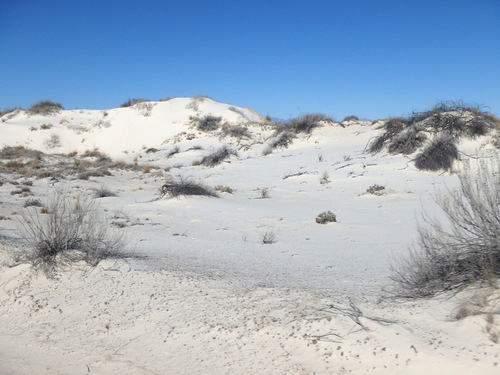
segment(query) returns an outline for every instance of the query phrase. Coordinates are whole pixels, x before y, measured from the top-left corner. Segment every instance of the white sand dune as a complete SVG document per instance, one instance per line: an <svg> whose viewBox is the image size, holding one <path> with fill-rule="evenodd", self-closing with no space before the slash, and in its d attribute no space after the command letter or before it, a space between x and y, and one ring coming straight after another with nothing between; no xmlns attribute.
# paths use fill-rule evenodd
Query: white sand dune
<svg viewBox="0 0 500 375"><path fill-rule="evenodd" d="M57 170L63 162L82 163L84 151L97 149L113 158L140 166L134 169L110 169L112 175L82 179L73 172L64 177L27 178L13 171L2 175L0 189L0 317L0 374L495 374L500 372L500 348L493 335L500 330L498 323L498 289L467 290L457 294L419 300L398 300L386 298L391 287L390 266L398 256L406 256L417 236L416 221L423 209L439 216L432 194L457 184L456 173L418 172L409 157L363 152L368 142L380 132L372 122L354 122L344 127L336 123L326 124L298 137L289 147L266 152L275 130L253 111L204 99L178 98L105 111L74 110L43 118L20 113L0 123L0 146L22 146L43 151L40 163ZM11 255L22 246L16 228L26 198L46 199L58 186L69 190L72 195L90 196L104 186L118 195L99 199L99 208L108 225L125 234L137 258L102 261L95 269L79 264L60 271L54 280L33 271L30 265L17 263ZM167 181L182 176L210 187L229 186L233 192L220 192L220 198L192 197L158 200L159 188ZM192 117L220 116L224 124L245 126L250 136L236 139L220 131L202 132L195 128ZM495 156L497 152L488 142L488 136L459 144L467 155ZM474 298L490 298L489 310L455 320L460 305ZM236 153L213 168L199 165L201 158L224 145ZM331 210L339 221L323 225L315 223L317 214ZM366 194L367 188L375 184L387 187L381 195ZM11 193L30 180L28 196ZM272 244L262 244L265 234L275 238ZM75 151L79 154L72 157L58 155Z"/></svg>

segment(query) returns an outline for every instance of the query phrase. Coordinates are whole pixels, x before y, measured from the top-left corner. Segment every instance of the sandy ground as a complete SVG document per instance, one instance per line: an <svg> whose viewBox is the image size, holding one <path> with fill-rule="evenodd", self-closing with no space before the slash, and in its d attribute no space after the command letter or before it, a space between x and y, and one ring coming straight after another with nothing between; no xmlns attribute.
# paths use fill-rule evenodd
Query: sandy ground
<svg viewBox="0 0 500 375"><path fill-rule="evenodd" d="M384 301L377 303L369 296L350 301L346 296L318 295L302 290L256 287L248 288L226 279L174 273L158 269L134 269L127 261L104 261L95 269L77 268L62 272L57 279L48 280L44 275L34 274L26 264L1 269L1 314L0 369L2 374L237 374L356 374L360 373L383 374L457 374L498 374L500 359L498 345L486 339L484 318L478 316L455 322L448 314L454 303L444 299L418 302Z"/></svg>

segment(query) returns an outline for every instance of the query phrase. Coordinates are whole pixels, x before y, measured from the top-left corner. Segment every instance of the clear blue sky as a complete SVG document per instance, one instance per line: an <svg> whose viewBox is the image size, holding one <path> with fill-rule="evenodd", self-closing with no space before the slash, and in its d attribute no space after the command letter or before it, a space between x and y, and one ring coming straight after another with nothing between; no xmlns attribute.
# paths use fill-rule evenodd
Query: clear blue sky
<svg viewBox="0 0 500 375"><path fill-rule="evenodd" d="M333 0L325 1L229 0L199 1L191 0L139 1L1 0L0 5L0 108L16 106L26 107L41 99L50 99L62 103L66 109L80 108L101 109L117 107L129 98L145 97L154 100L167 96L188 96L206 94L219 101L252 108L263 114L287 119L308 112L321 112L339 119L352 114L371 119L407 114L414 110L425 110L440 100L462 100L487 106L490 112L500 116L500 0Z"/></svg>

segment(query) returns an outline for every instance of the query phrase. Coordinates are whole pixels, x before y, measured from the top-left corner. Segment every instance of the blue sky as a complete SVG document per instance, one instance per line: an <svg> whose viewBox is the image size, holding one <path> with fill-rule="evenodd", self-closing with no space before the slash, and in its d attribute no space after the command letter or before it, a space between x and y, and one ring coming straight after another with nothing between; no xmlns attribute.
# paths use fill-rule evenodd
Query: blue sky
<svg viewBox="0 0 500 375"><path fill-rule="evenodd" d="M81 108L102 109L116 107L130 98L144 97L154 100L168 96L187 96L205 94L219 101L252 108L263 114L285 119L309 112L321 112L339 119L352 114L372 119L404 114L427 109L440 100L458 100L483 105L492 113L500 116L500 0L432 0L298 1L294 0L214 1L177 0L173 1L69 1L3 0L0 5L0 108L16 106L26 107L41 99L50 99L62 103L66 109Z"/></svg>

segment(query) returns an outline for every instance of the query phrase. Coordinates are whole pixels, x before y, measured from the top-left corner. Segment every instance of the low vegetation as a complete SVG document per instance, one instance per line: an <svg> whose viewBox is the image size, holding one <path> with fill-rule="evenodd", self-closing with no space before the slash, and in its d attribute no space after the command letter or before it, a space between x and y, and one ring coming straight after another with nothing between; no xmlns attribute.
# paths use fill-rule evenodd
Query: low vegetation
<svg viewBox="0 0 500 375"><path fill-rule="evenodd" d="M159 198L172 198L184 196L199 196L218 197L215 191L199 183L194 182L192 179L188 178L180 177L178 180L170 181L162 186L160 190Z"/></svg>
<svg viewBox="0 0 500 375"><path fill-rule="evenodd" d="M84 199L79 196L75 197L62 190L57 190L49 195L43 211L38 210L36 206L31 206L23 209L19 226L19 232L29 246L19 254L19 260L31 263L35 269L43 271L47 276L53 276L58 269L82 261L92 266L96 266L101 260L108 258L123 258L128 256L124 249L125 243L122 236L114 234L109 231L105 221L101 219L96 202L92 199Z"/></svg>
<svg viewBox="0 0 500 375"><path fill-rule="evenodd" d="M318 113L309 113L311 114L306 114L296 118L292 119L290 126L296 133L311 133L313 129L325 123L332 123L335 121L331 117Z"/></svg>
<svg viewBox="0 0 500 375"><path fill-rule="evenodd" d="M121 108L125 108L130 107L137 104L141 103L150 102L150 100L145 98L131 98L133 99L129 99L125 102L120 105Z"/></svg>
<svg viewBox="0 0 500 375"><path fill-rule="evenodd" d="M48 100L42 100L28 107L27 112L30 115L36 115L47 116L56 114L64 109L62 104Z"/></svg>
<svg viewBox="0 0 500 375"><path fill-rule="evenodd" d="M222 147L215 151L203 157L201 161L201 165L208 166L210 167L215 166L221 163L232 155L236 155L236 152L232 150L226 146L222 146Z"/></svg>
<svg viewBox="0 0 500 375"><path fill-rule="evenodd" d="M368 144L367 151L375 154L386 148L389 153L406 155L421 151L415 160L416 168L433 171L450 169L454 160L458 158L456 144L462 139L471 139L488 134L496 128L498 120L491 114L482 110L477 106L469 105L459 102L444 102L436 104L430 111L417 112L407 117L396 117L386 120L382 126L383 132ZM444 150L437 150L442 146Z"/></svg>
<svg viewBox="0 0 500 375"><path fill-rule="evenodd" d="M218 117L210 115L207 115L197 120L196 128L201 131L210 131L217 130L222 120L222 117Z"/></svg>
<svg viewBox="0 0 500 375"><path fill-rule="evenodd" d="M424 215L424 221L418 225L418 242L416 248L411 251L409 257L398 262L393 267L393 279L396 283L395 295L402 297L414 298L430 296L445 292L459 290L477 284L495 284L500 276L500 155L488 162L484 160L467 163L459 176L459 188L437 194L436 201L446 220L443 224L437 219Z"/></svg>

